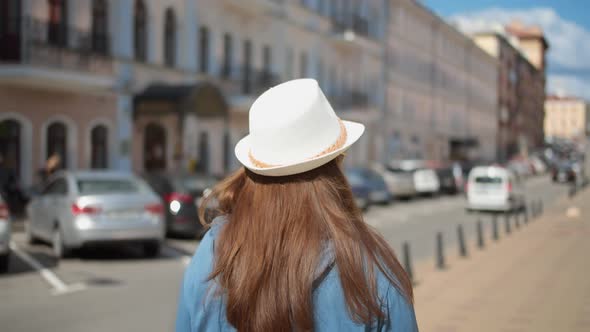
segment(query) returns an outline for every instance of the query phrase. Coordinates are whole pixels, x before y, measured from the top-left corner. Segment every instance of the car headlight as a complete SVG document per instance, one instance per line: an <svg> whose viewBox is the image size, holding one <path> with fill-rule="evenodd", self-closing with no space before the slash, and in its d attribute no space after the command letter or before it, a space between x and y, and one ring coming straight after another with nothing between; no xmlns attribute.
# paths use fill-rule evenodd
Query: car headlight
<svg viewBox="0 0 590 332"><path fill-rule="evenodd" d="M169 205L169 207L170 211L174 214L177 214L181 207L181 206L180 202L176 200L172 200Z"/></svg>

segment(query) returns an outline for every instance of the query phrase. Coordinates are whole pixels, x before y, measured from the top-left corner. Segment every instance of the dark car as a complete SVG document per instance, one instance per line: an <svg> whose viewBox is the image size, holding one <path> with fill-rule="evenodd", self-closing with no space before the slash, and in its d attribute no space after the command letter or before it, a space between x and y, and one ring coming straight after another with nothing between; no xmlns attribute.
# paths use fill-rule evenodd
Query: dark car
<svg viewBox="0 0 590 332"><path fill-rule="evenodd" d="M455 174L452 167L441 167L436 169L435 170L437 175L439 179L440 187L440 192L448 194L457 194L460 190Z"/></svg>
<svg viewBox="0 0 590 332"><path fill-rule="evenodd" d="M370 202L370 193L371 191L369 185L365 181L363 177L357 173L347 170L345 173L348 181L350 185L357 205L360 209L364 210L368 209Z"/></svg>
<svg viewBox="0 0 590 332"><path fill-rule="evenodd" d="M369 204L385 204L389 203L392 199L392 195L389 191L386 184L384 178L380 174L373 170L368 168L362 168L352 168L347 170L347 173L349 173L353 176L357 176L361 178L363 183L368 187L369 191Z"/></svg>
<svg viewBox="0 0 590 332"><path fill-rule="evenodd" d="M217 181L213 176L189 174L180 175L172 174L147 174L144 178L161 198L164 204L165 210L165 219L167 231L167 235L171 235L193 237L202 237L204 229L198 218L198 209L204 194L214 186Z"/></svg>

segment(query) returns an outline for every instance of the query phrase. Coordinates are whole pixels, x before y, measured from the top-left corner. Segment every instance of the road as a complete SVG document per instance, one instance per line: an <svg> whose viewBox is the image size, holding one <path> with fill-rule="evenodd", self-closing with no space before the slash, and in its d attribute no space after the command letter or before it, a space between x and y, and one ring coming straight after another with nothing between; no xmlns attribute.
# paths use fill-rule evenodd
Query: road
<svg viewBox="0 0 590 332"><path fill-rule="evenodd" d="M27 245L21 232L13 236L14 254L8 274L0 276L0 323L3 331L17 332L38 330L67 332L82 331L169 331L173 329L177 295L183 271L192 253L198 246L198 241L180 240L169 240L161 256L156 259L144 259L136 248L90 248L81 252L79 256L58 262L52 257L50 248L45 245ZM429 259L434 253L434 238L437 231L443 232L447 250L456 250L456 226L460 223L464 226L467 237L473 237L477 215L466 213L464 209L465 199L461 196L443 196L434 198L425 198L383 206L372 207L366 214L366 221L378 229L398 252L403 240L410 243L414 260ZM526 183L529 201L543 199L546 208L559 197L566 193L566 187L551 184L547 177L539 177Z"/></svg>

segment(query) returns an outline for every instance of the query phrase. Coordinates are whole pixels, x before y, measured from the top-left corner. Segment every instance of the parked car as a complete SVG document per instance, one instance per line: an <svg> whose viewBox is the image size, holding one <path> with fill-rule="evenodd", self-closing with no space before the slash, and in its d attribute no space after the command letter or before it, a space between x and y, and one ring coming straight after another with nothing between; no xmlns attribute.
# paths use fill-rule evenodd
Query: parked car
<svg viewBox="0 0 590 332"><path fill-rule="evenodd" d="M416 193L422 195L433 195L439 192L440 188L440 183L435 171L431 168L429 168L426 161L420 160L404 160L392 163L392 169L397 169L412 173L413 180Z"/></svg>
<svg viewBox="0 0 590 332"><path fill-rule="evenodd" d="M355 200L356 205L361 209L364 210L368 209L370 202L370 193L371 191L369 185L366 183L361 175L355 172L349 171L351 170L346 170L345 173L347 179L351 187Z"/></svg>
<svg viewBox="0 0 590 332"><path fill-rule="evenodd" d="M146 256L154 257L159 254L164 237L164 208L159 198L143 180L131 174L107 171L62 171L51 177L39 195L34 197L28 207L29 220L25 225L26 236L29 242L41 240L51 243L56 257L60 258L69 254L72 250L91 243L136 243L141 245Z"/></svg>
<svg viewBox="0 0 590 332"><path fill-rule="evenodd" d="M395 168L387 167L379 164L375 164L372 169L376 172L382 176L387 186L388 191L396 198L405 199L410 198L416 195L416 190L415 186L412 172L407 171Z"/></svg>
<svg viewBox="0 0 590 332"><path fill-rule="evenodd" d="M506 168L497 166L479 166L472 169L468 177L467 192L468 210L499 211L510 211L525 208L525 197L523 184L519 177L510 170Z"/></svg>
<svg viewBox="0 0 590 332"><path fill-rule="evenodd" d="M460 191L461 185L457 180L456 176L456 172L454 172L453 167L440 167L435 170L439 180L440 186L440 191L443 193L455 195Z"/></svg>
<svg viewBox="0 0 590 332"><path fill-rule="evenodd" d="M392 197L383 178L380 174L369 168L362 168L354 168L348 169L348 172L354 173L362 178L364 183L368 186L370 191L369 196L369 200L370 204L386 204L391 201Z"/></svg>
<svg viewBox="0 0 590 332"><path fill-rule="evenodd" d="M203 235L204 227L199 221L198 214L198 209L202 199L215 184L218 180L212 176L193 174L148 174L143 177L152 188L160 197L164 203L166 228L168 235L179 235L193 237L200 237Z"/></svg>
<svg viewBox="0 0 590 332"><path fill-rule="evenodd" d="M10 255L10 249L9 245L11 237L11 228L10 215L8 207L2 197L0 197L0 273L6 272L8 268Z"/></svg>
<svg viewBox="0 0 590 332"><path fill-rule="evenodd" d="M562 183L567 182L575 182L576 174L573 168L574 163L568 160L557 162L556 166L552 170L552 178L553 182L558 182Z"/></svg>

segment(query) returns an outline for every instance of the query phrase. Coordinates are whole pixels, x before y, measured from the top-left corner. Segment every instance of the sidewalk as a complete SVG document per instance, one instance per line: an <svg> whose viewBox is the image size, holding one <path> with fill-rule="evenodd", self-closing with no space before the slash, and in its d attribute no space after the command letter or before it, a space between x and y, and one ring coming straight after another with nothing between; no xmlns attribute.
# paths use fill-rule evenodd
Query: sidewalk
<svg viewBox="0 0 590 332"><path fill-rule="evenodd" d="M424 332L501 331L511 332L530 331L542 332L549 331L588 332L590 328L590 189L586 189L569 201L565 199L560 201L549 211L517 229L513 228L510 236L502 232L499 242L492 242L488 233L486 237L486 248L480 251L470 244L469 258L448 258L448 269L442 271L434 270L432 261L418 266L416 272L418 284L415 289L415 308L420 329Z"/></svg>

